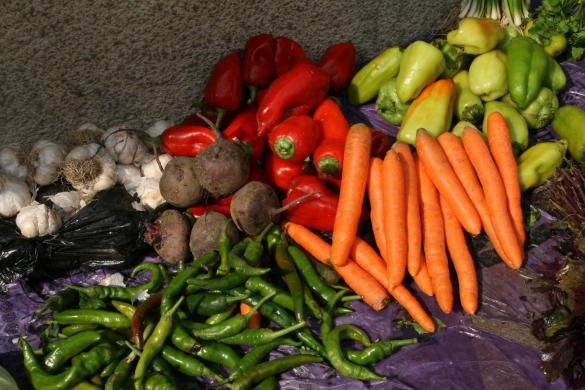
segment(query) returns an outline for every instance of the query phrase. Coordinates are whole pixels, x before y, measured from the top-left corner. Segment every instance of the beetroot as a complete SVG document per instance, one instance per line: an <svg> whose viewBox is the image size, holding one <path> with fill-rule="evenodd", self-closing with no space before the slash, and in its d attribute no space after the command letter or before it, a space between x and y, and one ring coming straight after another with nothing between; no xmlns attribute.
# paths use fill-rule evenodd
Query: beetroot
<svg viewBox="0 0 585 390"><path fill-rule="evenodd" d="M194 162L194 157L174 157L166 166L159 184L161 195L169 204L181 208L191 206L203 200L205 194L199 182L198 176L195 169Z"/></svg>
<svg viewBox="0 0 585 390"><path fill-rule="evenodd" d="M210 211L201 216L194 225L191 234L189 244L192 253L195 258L200 258L206 255L213 250L218 250L217 240L222 231L225 224L228 220L228 217L218 212ZM240 241L237 228L232 224L230 224L227 231L228 235L233 246Z"/></svg>
<svg viewBox="0 0 585 390"><path fill-rule="evenodd" d="M159 256L166 261L170 263L175 264L182 260L186 260L191 257L188 242L191 229L191 225L188 219L178 211L174 210L165 210L155 222L146 224L147 232L145 238L146 242L153 246Z"/></svg>

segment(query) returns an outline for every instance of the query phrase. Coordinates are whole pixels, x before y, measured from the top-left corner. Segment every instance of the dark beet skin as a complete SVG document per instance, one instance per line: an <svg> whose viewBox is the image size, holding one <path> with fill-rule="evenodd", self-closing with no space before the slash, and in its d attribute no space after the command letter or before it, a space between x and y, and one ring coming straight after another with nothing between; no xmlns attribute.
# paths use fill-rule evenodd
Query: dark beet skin
<svg viewBox="0 0 585 390"><path fill-rule="evenodd" d="M280 203L276 193L271 187L261 182L255 181L247 184L236 192L233 198L230 208L231 215L238 228L249 235L256 235L261 233L262 231L270 222L277 223L280 215L279 209Z"/></svg>
<svg viewBox="0 0 585 390"><path fill-rule="evenodd" d="M228 220L228 217L220 213L211 211L204 214L197 220L192 229L189 244L193 256L198 259L206 255L212 250L218 250L217 240L223 229L223 227ZM240 241L238 230L234 224L230 224L227 231L231 241L232 246Z"/></svg>
<svg viewBox="0 0 585 390"><path fill-rule="evenodd" d="M189 220L177 210L165 210L155 222L146 224L147 232L145 236L146 242L153 246L159 256L166 261L170 263L175 264L182 260L186 260L190 257L190 253L188 241L191 230L191 226Z"/></svg>
<svg viewBox="0 0 585 390"><path fill-rule="evenodd" d="M205 193L200 184L199 179L194 164L194 157L174 157L166 166L160 181L159 186L162 197L170 204L176 207L182 208L191 206L203 200Z"/></svg>

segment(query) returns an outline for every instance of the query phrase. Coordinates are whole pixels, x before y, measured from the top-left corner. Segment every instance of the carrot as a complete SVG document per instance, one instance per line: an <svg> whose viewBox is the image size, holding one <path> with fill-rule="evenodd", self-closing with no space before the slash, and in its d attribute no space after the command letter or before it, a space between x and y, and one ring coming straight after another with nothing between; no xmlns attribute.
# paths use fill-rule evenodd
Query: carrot
<svg viewBox="0 0 585 390"><path fill-rule="evenodd" d="M388 277L388 288L391 290L402 282L406 271L407 259L406 195L404 171L400 159L395 151L391 150L386 153L382 168L383 201L384 207L384 228L386 240L386 258Z"/></svg>
<svg viewBox="0 0 585 390"><path fill-rule="evenodd" d="M354 260L361 267L372 276L383 286L388 286L388 280L386 270L386 265L383 260L369 244L359 237L357 237L350 251L350 258ZM388 289L388 291L401 305L405 307L414 319L429 332L435 331L435 326L432 320L424 310L420 304L401 283L393 289Z"/></svg>
<svg viewBox="0 0 585 390"><path fill-rule="evenodd" d="M431 278L434 292L435 292L439 305L446 314L452 312L453 298L453 291L449 273L448 261L445 244L445 236L442 215L439 200L439 195L431 179L427 173L425 165L418 163L419 200L422 207L422 224L424 249L426 260L427 268ZM415 165L417 161L415 158Z"/></svg>
<svg viewBox="0 0 585 390"><path fill-rule="evenodd" d="M352 260L347 258L345 266L335 267L335 269L354 292L364 297L364 301L377 311L384 309L390 303L390 298L384 287L371 275L365 271ZM319 237L308 229L302 226L286 220L282 225L285 231L289 236L321 262L328 265L329 260L332 247Z"/></svg>
<svg viewBox="0 0 585 390"><path fill-rule="evenodd" d="M376 244L383 258L387 258L385 253L386 247L386 240L384 230L384 214L382 194L382 159L375 157L370 159L370 165L368 177L367 188L371 211L371 221Z"/></svg>
<svg viewBox="0 0 585 390"><path fill-rule="evenodd" d="M471 256L463 230L459 221L454 214L450 206L443 196L440 196L440 203L443 215L447 245L451 259L454 265L458 277L460 298L463 309L469 314L473 314L477 311L478 305L478 287L477 274L472 256Z"/></svg>
<svg viewBox="0 0 585 390"><path fill-rule="evenodd" d="M337 212L334 224L332 240L331 261L334 266L343 266L346 262L350 248L356 235L367 183L372 136L372 130L363 124L356 124L351 127L347 136L344 154L344 169Z"/></svg>
<svg viewBox="0 0 585 390"><path fill-rule="evenodd" d="M480 216L485 232L491 240L497 252L505 262L511 264L509 260L502 249L493 227L490 217L484 193L476 173L460 139L454 133L448 132L438 137L438 141L444 152L455 173L464 187L469 197L475 206Z"/></svg>
<svg viewBox="0 0 585 390"><path fill-rule="evenodd" d="M465 230L475 235L479 234L481 230L481 221L478 213L458 178L455 174L440 146L436 140L425 130L421 128L417 132L416 147L421 163L425 168L438 191L444 196L452 207L455 214L461 222Z"/></svg>
<svg viewBox="0 0 585 390"><path fill-rule="evenodd" d="M412 275L415 282L421 290L430 296L434 296L434 291L431 278L429 274L424 254L421 248L420 253L420 264L419 269L417 274Z"/></svg>
<svg viewBox="0 0 585 390"><path fill-rule="evenodd" d="M250 318L246 326L246 329L260 329L261 325L262 315L257 310ZM240 303L240 311L242 315L244 315L251 311L252 309L253 308L243 303Z"/></svg>
<svg viewBox="0 0 585 390"><path fill-rule="evenodd" d="M507 197L508 203L508 210L514 226L521 247L523 247L525 242L526 236L523 220L523 213L521 205L521 194L519 176L516 161L513 152L509 128L505 119L499 112L494 112L488 116L487 125L488 137L490 150L493 158L503 182Z"/></svg>
<svg viewBox="0 0 585 390"><path fill-rule="evenodd" d="M407 229L407 265L410 275L417 275L420 264L420 257L422 241L421 230L421 222L419 208L417 175L411 150L409 145L402 141L398 141L391 147L398 155L402 164L404 173L407 205L406 225Z"/></svg>
<svg viewBox="0 0 585 390"><path fill-rule="evenodd" d="M516 237L516 233L508 211L505 188L496 166L485 143L477 130L468 127L463 130L463 141L465 149L479 177L479 179L483 187L492 223L497 237L504 252L510 261L511 268L517 269L522 265L523 257L523 251Z"/></svg>

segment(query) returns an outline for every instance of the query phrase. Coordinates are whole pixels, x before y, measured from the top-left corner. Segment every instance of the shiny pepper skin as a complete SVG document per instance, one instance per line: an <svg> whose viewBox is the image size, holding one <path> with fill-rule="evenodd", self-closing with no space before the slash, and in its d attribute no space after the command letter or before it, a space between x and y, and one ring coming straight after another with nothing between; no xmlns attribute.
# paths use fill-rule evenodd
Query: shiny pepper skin
<svg viewBox="0 0 585 390"><path fill-rule="evenodd" d="M330 77L330 82L329 93L336 93L347 87L350 82L356 73L356 55L357 51L352 42L343 42L329 47L322 58L317 65L328 73Z"/></svg>
<svg viewBox="0 0 585 390"><path fill-rule="evenodd" d="M555 142L545 142L539 143L528 149L517 159L518 171L520 182L521 191L526 191L527 189L537 187L545 183L556 171L556 170L564 161L563 157L565 154L569 143L565 139Z"/></svg>

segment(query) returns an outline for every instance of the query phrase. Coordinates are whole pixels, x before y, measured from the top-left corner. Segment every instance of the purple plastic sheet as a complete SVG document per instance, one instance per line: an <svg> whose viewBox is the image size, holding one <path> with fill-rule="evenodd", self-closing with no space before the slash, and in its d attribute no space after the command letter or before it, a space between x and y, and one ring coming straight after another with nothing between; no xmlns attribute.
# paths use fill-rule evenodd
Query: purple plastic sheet
<svg viewBox="0 0 585 390"><path fill-rule="evenodd" d="M356 313L337 318L335 324L355 324L367 331L371 339L402 338L420 337L420 343L402 348L397 353L373 366L375 372L389 379L383 382L363 382L342 376L328 364L323 363L304 366L283 374L280 379L280 389L401 389L563 389L567 386L561 379L549 384L540 368L540 351L507 338L474 328L470 315L464 313L459 304L455 274L452 270L455 292L455 303L453 312L447 315L440 310L435 298L427 296L411 283L405 283L428 312L443 321L448 327L433 334L420 336L410 327L396 330L393 325L395 316L401 309L395 302L381 312L376 312L363 302L355 301L350 304ZM546 228L547 224L556 220L541 210L541 218L530 230L525 268L513 271L500 260L488 239L483 234L470 240L470 247L476 261L481 292L479 312L475 315L491 320L512 322L529 327L532 320L549 308L548 300L541 294L532 293L530 279L538 275L530 268L536 263L554 260L558 254ZM14 377L22 390L32 389L24 376L21 353L14 342L19 337L26 337L35 349L39 346L38 334L42 331L44 321L52 318L51 311L37 317L33 311L44 302L44 297L62 289L62 282L90 285L97 283L105 277L107 270L100 270L92 274L84 273L65 279L42 283L30 283L24 280L11 284L7 294L0 294L0 362ZM559 97L562 105L572 104L585 109L585 60L578 63L561 62L569 81L567 87ZM363 122L392 136L396 135L399 129L378 116L373 102L357 108L350 106L342 93L343 111L351 123ZM556 138L549 126L534 133L532 141ZM295 347L283 346L270 354L270 359L295 352ZM140 261L159 261L151 249ZM310 321L309 326L320 337L319 322ZM363 237L372 244L374 235L366 232ZM144 276L138 275L132 283L142 283ZM348 341L347 347L362 348ZM128 279L130 269L121 273ZM211 388L208 382L197 380Z"/></svg>

